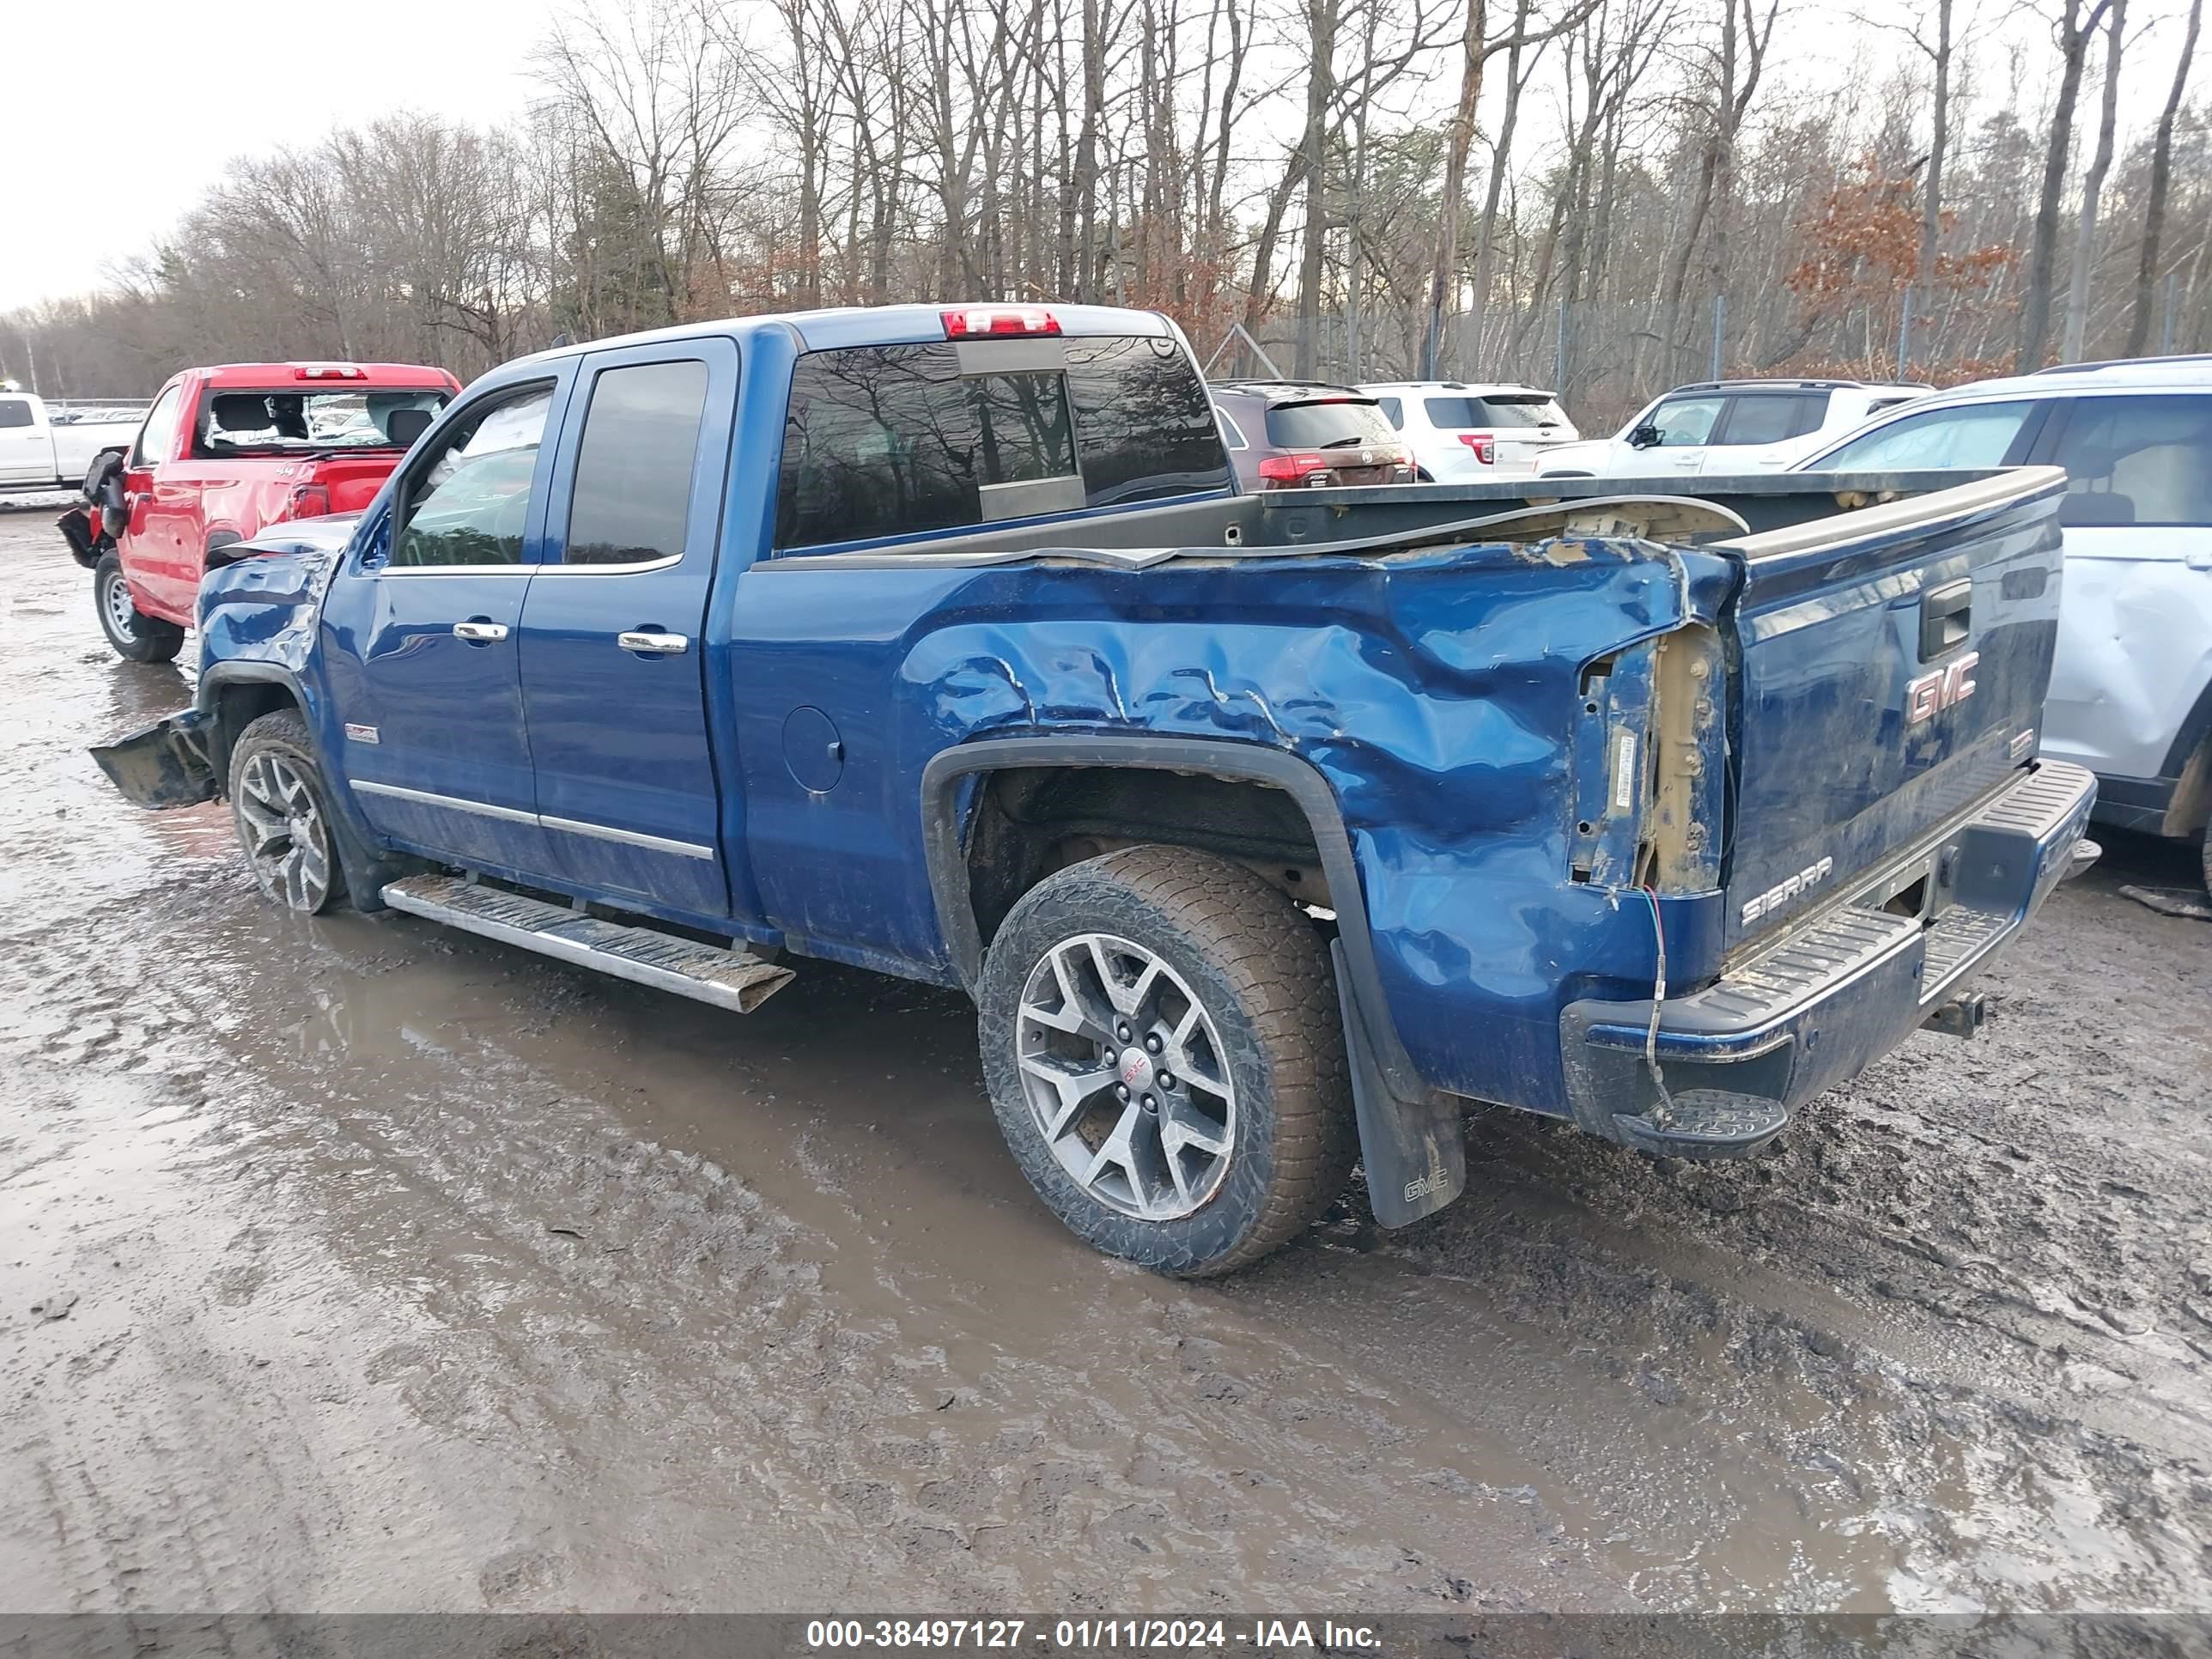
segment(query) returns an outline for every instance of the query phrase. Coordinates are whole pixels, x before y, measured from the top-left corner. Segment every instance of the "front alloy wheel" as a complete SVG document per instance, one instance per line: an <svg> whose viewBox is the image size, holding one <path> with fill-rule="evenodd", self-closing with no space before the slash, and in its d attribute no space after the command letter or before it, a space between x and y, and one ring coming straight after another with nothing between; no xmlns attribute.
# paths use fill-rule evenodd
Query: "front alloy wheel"
<svg viewBox="0 0 2212 1659"><path fill-rule="evenodd" d="M297 714L287 712L261 716L246 727L232 755L230 793L234 822L242 849L262 893L300 914L318 915L344 892L329 811L307 729Z"/></svg>

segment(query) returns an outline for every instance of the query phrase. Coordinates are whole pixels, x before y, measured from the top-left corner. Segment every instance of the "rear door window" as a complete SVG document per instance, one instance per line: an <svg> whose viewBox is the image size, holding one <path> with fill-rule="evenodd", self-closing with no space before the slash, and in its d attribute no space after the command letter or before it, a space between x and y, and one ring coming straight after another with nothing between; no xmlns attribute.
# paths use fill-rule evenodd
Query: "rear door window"
<svg viewBox="0 0 2212 1659"><path fill-rule="evenodd" d="M1316 450L1395 442L1395 436L1378 406L1371 401L1341 398L1280 405L1269 409L1267 418L1269 442L1278 448Z"/></svg>
<svg viewBox="0 0 2212 1659"><path fill-rule="evenodd" d="M2192 395L2140 395L2076 398L2057 444L2057 459L2067 468L2069 489L2061 505L2062 522L2076 526L2203 526L2212 524L2212 397Z"/></svg>
<svg viewBox="0 0 2212 1659"><path fill-rule="evenodd" d="M1719 446L1751 446L1780 442L1817 431L1826 416L1830 393L1822 391L1796 393L1746 393L1731 398L1724 422L1711 441Z"/></svg>
<svg viewBox="0 0 2212 1659"><path fill-rule="evenodd" d="M28 428L33 424L33 418L28 399L0 398L0 429Z"/></svg>
<svg viewBox="0 0 2212 1659"><path fill-rule="evenodd" d="M563 562L569 564L629 564L681 557L685 544L692 482L708 383L708 365L696 359L618 367L601 371L594 382L577 457Z"/></svg>
<svg viewBox="0 0 2212 1659"><path fill-rule="evenodd" d="M967 374L954 343L831 349L803 356L794 370L779 485L777 546L791 548L914 536L1079 507L1125 503L1227 487L1223 422L1183 351L1167 337L1104 337L1066 340L1063 368L975 368L988 351L972 351Z"/></svg>
<svg viewBox="0 0 2212 1659"><path fill-rule="evenodd" d="M1387 397L1377 399L1378 406L1394 430L1402 431L1404 426L1403 410L1401 399L1394 397Z"/></svg>
<svg viewBox="0 0 2212 1659"><path fill-rule="evenodd" d="M1925 410L1901 416L1833 450L1816 464L1820 471L1885 471L1995 467L2004 464L2035 405L2027 399Z"/></svg>

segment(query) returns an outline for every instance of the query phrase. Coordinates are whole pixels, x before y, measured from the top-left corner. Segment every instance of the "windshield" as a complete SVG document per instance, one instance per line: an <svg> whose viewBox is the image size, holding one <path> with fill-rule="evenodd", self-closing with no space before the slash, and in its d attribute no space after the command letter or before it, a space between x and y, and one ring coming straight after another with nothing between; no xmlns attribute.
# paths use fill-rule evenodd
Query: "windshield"
<svg viewBox="0 0 2212 1659"><path fill-rule="evenodd" d="M290 388L275 391L216 391L210 396L197 446L204 457L261 452L338 451L408 447L451 396L447 388L304 391Z"/></svg>
<svg viewBox="0 0 2212 1659"><path fill-rule="evenodd" d="M1277 406L1267 410L1267 434L1272 444L1282 448L1321 449L1381 444L1396 446L1396 436L1377 404L1371 400L1339 399Z"/></svg>

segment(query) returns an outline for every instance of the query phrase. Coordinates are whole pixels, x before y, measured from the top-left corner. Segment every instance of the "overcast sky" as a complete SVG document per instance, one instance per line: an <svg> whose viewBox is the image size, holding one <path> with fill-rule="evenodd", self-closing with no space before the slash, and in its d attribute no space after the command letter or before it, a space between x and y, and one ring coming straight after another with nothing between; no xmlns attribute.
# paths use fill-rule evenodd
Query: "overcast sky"
<svg viewBox="0 0 2212 1659"><path fill-rule="evenodd" d="M99 0L72 7L56 0L0 0L8 58L0 75L0 130L12 137L9 210L0 220L0 310L101 287L108 267L150 249L221 176L231 158L312 145L330 131L405 108L483 125L514 118L536 93L526 60L547 26L548 0L372 0L367 4L212 7L177 0ZM1773 111L1792 98L1870 88L1904 48L1894 33L1867 29L1856 16L1911 17L1926 0L1798 0L1775 44ZM1980 71L1999 92L2004 35L2029 41L2039 78L2048 58L2045 28L2008 0L1980 0L1971 8L1991 21ZM2172 58L2136 56L2123 100L2130 128L2146 121L2163 96ZM95 218L82 204L102 194L118 211ZM2094 87L2084 86L2084 115L2094 123ZM40 180L26 196L22 173Z"/></svg>
<svg viewBox="0 0 2212 1659"><path fill-rule="evenodd" d="M228 159L317 141L334 126L358 125L403 106L484 123L516 114L532 96L525 61L548 15L543 0L374 0L369 4L206 6L177 0L97 0L82 6L46 0L0 0L6 67L0 70L0 112L9 140L8 210L0 222L0 309L100 287L106 264L145 251L220 177ZM105 223L83 210L99 191L120 210Z"/></svg>

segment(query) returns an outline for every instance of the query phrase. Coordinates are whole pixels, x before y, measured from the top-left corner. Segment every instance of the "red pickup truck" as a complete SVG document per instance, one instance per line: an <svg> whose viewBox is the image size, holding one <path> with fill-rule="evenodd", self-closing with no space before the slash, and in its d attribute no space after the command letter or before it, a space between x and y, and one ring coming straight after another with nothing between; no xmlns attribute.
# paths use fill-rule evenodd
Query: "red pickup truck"
<svg viewBox="0 0 2212 1659"><path fill-rule="evenodd" d="M356 511L366 507L406 451L460 387L444 369L420 365L286 362L186 368L163 386L129 450L103 452L84 482L87 504L64 515L59 526L76 562L94 572L95 611L107 641L119 655L137 662L165 662L175 658L191 621L200 579L210 565L224 563L221 550L283 520Z"/></svg>

